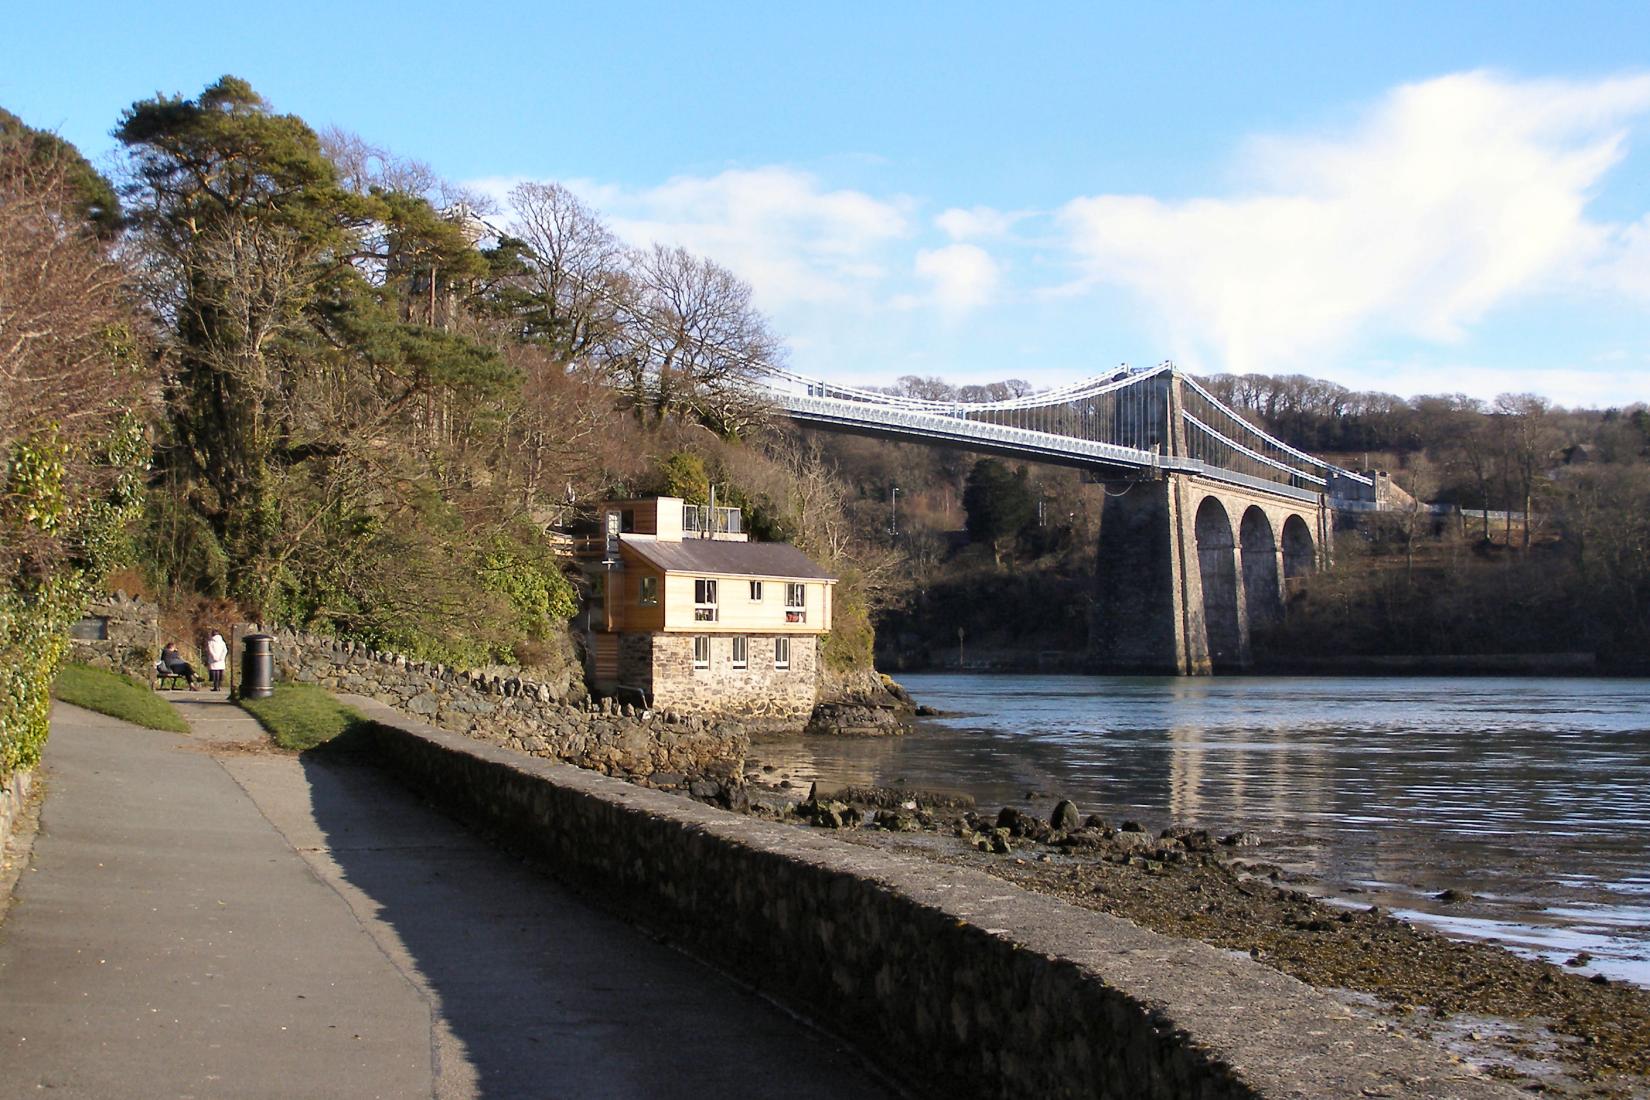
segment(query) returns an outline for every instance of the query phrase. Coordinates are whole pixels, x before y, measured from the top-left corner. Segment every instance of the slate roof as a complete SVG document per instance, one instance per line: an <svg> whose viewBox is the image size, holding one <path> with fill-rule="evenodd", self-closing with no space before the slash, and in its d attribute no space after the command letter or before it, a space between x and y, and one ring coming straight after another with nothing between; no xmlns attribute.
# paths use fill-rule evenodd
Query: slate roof
<svg viewBox="0 0 1650 1100"><path fill-rule="evenodd" d="M790 544L776 542L755 543L686 538L681 541L630 540L621 537L621 545L652 566L668 572L817 580L835 580L835 578Z"/></svg>

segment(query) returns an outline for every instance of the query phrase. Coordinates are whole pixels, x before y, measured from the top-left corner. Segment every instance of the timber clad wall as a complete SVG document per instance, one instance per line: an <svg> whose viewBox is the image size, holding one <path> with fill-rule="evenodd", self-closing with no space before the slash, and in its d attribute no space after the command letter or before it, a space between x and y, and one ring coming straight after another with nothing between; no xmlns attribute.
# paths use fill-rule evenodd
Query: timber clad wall
<svg viewBox="0 0 1650 1100"><path fill-rule="evenodd" d="M663 630L705 633L727 632L742 633L757 630L778 633L810 634L828 631L830 627L829 603L826 584L818 581L803 582L805 590L805 615L803 622L787 623L785 603L786 582L782 579L763 579L763 597L760 603L749 600L749 576L714 576L718 584L717 620L713 622L700 622L695 619L695 581L710 574L673 574L665 578Z"/></svg>
<svg viewBox="0 0 1650 1100"><path fill-rule="evenodd" d="M610 574L610 583L615 591L608 601L609 629L616 631L659 631L665 629L664 577L659 572L638 564L628 563L623 571ZM647 607L639 603L641 583L643 577L652 577L660 595L658 603ZM689 597L690 603L689 617L691 621L691 602L692 594L690 585Z"/></svg>

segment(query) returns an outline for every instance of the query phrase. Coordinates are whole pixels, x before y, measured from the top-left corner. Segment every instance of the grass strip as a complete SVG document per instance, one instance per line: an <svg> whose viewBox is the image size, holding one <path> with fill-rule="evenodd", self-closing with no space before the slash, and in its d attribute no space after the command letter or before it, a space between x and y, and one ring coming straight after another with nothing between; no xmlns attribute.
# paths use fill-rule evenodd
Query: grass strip
<svg viewBox="0 0 1650 1100"><path fill-rule="evenodd" d="M151 686L128 676L76 663L66 663L61 666L53 688L53 695L61 701L148 728L184 733L190 728L168 700L153 692Z"/></svg>
<svg viewBox="0 0 1650 1100"><path fill-rule="evenodd" d="M238 700L241 706L258 720L279 747L293 751L304 751L326 743L341 735L368 724L368 720L357 711L341 703L327 691L314 685L288 683L275 686L273 694L263 698L242 698Z"/></svg>

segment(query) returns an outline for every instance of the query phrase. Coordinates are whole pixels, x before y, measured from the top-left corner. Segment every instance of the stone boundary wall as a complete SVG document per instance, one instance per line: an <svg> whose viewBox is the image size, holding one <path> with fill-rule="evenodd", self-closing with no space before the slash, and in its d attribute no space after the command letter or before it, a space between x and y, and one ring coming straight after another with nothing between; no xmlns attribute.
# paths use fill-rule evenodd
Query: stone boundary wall
<svg viewBox="0 0 1650 1100"><path fill-rule="evenodd" d="M664 789L687 789L702 797L722 797L741 782L750 731L740 726L587 698L576 668L556 682L540 682L513 675L466 671L316 635L280 629L271 631L277 678L370 697L420 721L531 756L560 761Z"/></svg>
<svg viewBox="0 0 1650 1100"><path fill-rule="evenodd" d="M375 761L410 787L520 849L582 892L745 979L850 1040L917 1095L955 1097L1189 1098L1386 1096L1508 1100L1518 1094L1447 1060L1440 1052L1387 1032L1326 995L1238 954L1159 935L1122 920L1025 892L980 872L849 844L820 833L744 816L487 746L406 719L370 700L345 698L377 721L372 737Z"/></svg>
<svg viewBox="0 0 1650 1100"><path fill-rule="evenodd" d="M161 643L158 637L159 608L157 604L118 590L106 598L90 602L81 621L71 626L68 660L116 672L124 672L145 681L152 677L154 663L159 655ZM105 636L100 638L81 637L76 633L81 623L104 619Z"/></svg>

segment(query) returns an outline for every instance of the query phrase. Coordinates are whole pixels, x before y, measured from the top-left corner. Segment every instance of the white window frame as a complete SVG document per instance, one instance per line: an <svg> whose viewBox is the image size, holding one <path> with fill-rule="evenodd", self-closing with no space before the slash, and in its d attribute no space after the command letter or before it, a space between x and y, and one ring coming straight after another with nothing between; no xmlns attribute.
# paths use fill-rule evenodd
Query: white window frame
<svg viewBox="0 0 1650 1100"><path fill-rule="evenodd" d="M760 580L751 580L749 583L749 599L753 602L760 602L764 599L763 592L763 582Z"/></svg>
<svg viewBox="0 0 1650 1100"><path fill-rule="evenodd" d="M775 669L786 669L790 668L791 652L791 638L781 636L775 638L775 650L774 665Z"/></svg>
<svg viewBox="0 0 1650 1100"><path fill-rule="evenodd" d="M785 622L790 623L806 623L806 585L801 583L787 582L785 588Z"/></svg>
<svg viewBox="0 0 1650 1100"><path fill-rule="evenodd" d="M695 600L694 619L698 622L718 622L718 581L713 578L695 578Z"/></svg>
<svg viewBox="0 0 1650 1100"><path fill-rule="evenodd" d="M748 665L749 640L747 636L741 635L735 635L731 639L732 668L737 669L746 669Z"/></svg>
<svg viewBox="0 0 1650 1100"><path fill-rule="evenodd" d="M639 578L638 595L638 605L650 607L659 605L659 577L651 575L643 575Z"/></svg>
<svg viewBox="0 0 1650 1100"><path fill-rule="evenodd" d="M692 665L695 670L708 669L710 664L710 654L711 648L709 635L694 635L692 642Z"/></svg>

